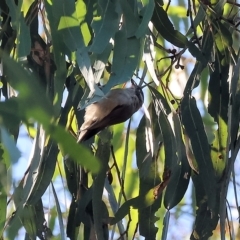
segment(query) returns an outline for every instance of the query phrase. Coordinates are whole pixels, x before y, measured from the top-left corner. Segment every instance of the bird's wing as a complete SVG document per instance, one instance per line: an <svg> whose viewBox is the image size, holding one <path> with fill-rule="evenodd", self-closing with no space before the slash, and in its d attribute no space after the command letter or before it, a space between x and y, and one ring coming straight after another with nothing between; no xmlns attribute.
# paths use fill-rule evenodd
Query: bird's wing
<svg viewBox="0 0 240 240"><path fill-rule="evenodd" d="M84 123L81 127L80 131L95 128L102 126L102 129L107 126L104 125L116 124L115 123L118 118L120 121L116 122L121 122L121 116L120 114L123 110L120 109L126 109L127 106L131 106L129 95L127 93L126 89L114 89L107 95L98 102L92 104L86 108ZM114 123L107 124L108 120ZM115 114L110 114L115 111L117 113Z"/></svg>

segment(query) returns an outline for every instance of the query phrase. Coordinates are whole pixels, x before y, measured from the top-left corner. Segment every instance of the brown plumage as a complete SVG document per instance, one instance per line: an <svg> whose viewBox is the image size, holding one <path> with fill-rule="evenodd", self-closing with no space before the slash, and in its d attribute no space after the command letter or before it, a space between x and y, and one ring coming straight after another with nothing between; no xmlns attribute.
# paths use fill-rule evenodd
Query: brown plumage
<svg viewBox="0 0 240 240"><path fill-rule="evenodd" d="M77 142L81 142L86 140L93 136L105 128L105 127L123 122L130 118L142 105L144 100L142 89L131 79L132 84L133 84L131 88L121 89L114 89L110 91L107 95L100 100L88 106L86 110L84 118L84 122L81 127L79 136Z"/></svg>

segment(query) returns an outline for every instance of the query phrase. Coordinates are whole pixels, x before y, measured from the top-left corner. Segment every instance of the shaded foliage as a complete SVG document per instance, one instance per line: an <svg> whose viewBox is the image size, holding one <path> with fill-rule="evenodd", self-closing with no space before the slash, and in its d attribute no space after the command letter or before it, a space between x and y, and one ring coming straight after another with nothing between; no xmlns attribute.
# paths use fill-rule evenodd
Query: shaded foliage
<svg viewBox="0 0 240 240"><path fill-rule="evenodd" d="M225 238L225 222L229 219L226 200L230 179L233 178L236 203L237 197L234 167L240 145L239 133L239 33L237 19L240 5L230 1L181 1L176 5L158 0L121 0L109 1L61 0L55 1L33 0L1 0L0 5L1 86L0 119L0 228L2 237L15 238L19 229L23 226L26 231L26 239L68 238L73 239L134 239L142 236L148 239L165 239L172 234L169 224L186 203L186 191L192 190L192 211L195 219L190 239L208 239L219 226L221 238ZM94 138L80 144L75 143L79 128L83 122L85 107L103 97L112 88L127 83L131 78L144 86L145 106L129 122L127 127L121 124L104 130ZM15 186L10 167L19 162L20 154L15 142L25 144L20 132L23 127L33 143L28 167L23 170L21 181ZM49 208L47 222L44 195L50 185L54 202ZM71 195L63 197L69 204L62 206L61 195L57 191L57 175L62 179L62 188ZM52 232L57 221L60 227L55 237ZM189 184L191 178L194 185Z"/></svg>

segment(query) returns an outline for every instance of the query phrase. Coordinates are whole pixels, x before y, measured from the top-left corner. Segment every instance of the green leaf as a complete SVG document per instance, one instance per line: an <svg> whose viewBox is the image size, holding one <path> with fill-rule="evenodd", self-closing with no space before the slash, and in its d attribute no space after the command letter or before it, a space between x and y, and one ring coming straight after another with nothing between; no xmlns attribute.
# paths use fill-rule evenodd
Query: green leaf
<svg viewBox="0 0 240 240"><path fill-rule="evenodd" d="M54 112L49 100L45 97L45 93L34 76L27 73L28 72L21 67L21 65L5 55L2 55L2 60L3 58L5 68L5 72L8 76L11 84L19 93L18 100L21 114L23 114L28 118L32 118L42 124L44 129L52 138L54 140L60 145L65 154L69 154L73 159L84 166L88 168L89 167L94 171L92 172L97 172L100 166L99 162L82 146L76 143L76 139L75 139L61 126L59 126L52 122L52 118L54 114ZM81 158L79 158L79 152L83 153ZM11 71L13 67L16 71Z"/></svg>
<svg viewBox="0 0 240 240"><path fill-rule="evenodd" d="M90 90L90 92L88 98L89 99L91 99L84 105L86 106L81 106L81 109L94 102L97 101L105 95L103 93L97 85L94 78L93 71L91 64L90 58L86 49L83 49L82 51L78 49L76 53L77 61L79 68Z"/></svg>
<svg viewBox="0 0 240 240"><path fill-rule="evenodd" d="M217 19L218 17L222 16L224 8L224 6L227 2L227 0L218 0L214 8L214 11L216 14Z"/></svg>
<svg viewBox="0 0 240 240"><path fill-rule="evenodd" d="M140 180L139 187L139 194L140 196L147 193L151 189L161 182L160 178L158 174L156 174L156 169L158 169L158 164L156 160L155 160L158 154L158 149L153 157L149 148L149 144L147 141L147 120L145 116L143 116L137 129L136 146L136 155L137 165L139 169L139 176ZM156 237L157 229L155 226L156 219L155 215L161 205L161 196L158 201L157 199L151 206L144 208L139 209L139 231L141 235L146 237L150 235L154 238ZM160 129L157 121L152 121L152 129L155 148L159 148L159 142L162 137L160 135ZM153 104L151 103L148 109L150 114L151 119L156 119L157 117Z"/></svg>
<svg viewBox="0 0 240 240"><path fill-rule="evenodd" d="M62 16L59 23L58 28L59 33L61 34L64 42L71 52L75 51L77 48L81 48L85 47L85 45L83 41L83 37L81 34L80 29L80 25L79 20L75 17L77 16L71 15L73 16Z"/></svg>
<svg viewBox="0 0 240 240"><path fill-rule="evenodd" d="M200 24L205 18L206 17L206 13L201 2L200 1L200 5L199 7L196 15L194 19L193 20L193 27L192 24L186 34L186 36L187 36L194 32L193 30L194 28L197 29L197 28Z"/></svg>
<svg viewBox="0 0 240 240"><path fill-rule="evenodd" d="M163 219L163 223L164 227L162 231L162 238L160 239L165 240L167 239L167 235L169 231L169 225L170 215L170 211L167 211Z"/></svg>
<svg viewBox="0 0 240 240"><path fill-rule="evenodd" d="M204 66L207 66L208 62L202 50L201 51L191 42L189 40L187 44L189 52L198 60L196 61L202 62L200 63Z"/></svg>
<svg viewBox="0 0 240 240"><path fill-rule="evenodd" d="M123 25L122 30L123 28L126 32L126 36L127 38L131 38L135 36L136 37L135 33L139 26L138 20L136 18L133 10L129 2L129 1L124 0L120 0L120 5L122 10L123 16Z"/></svg>
<svg viewBox="0 0 240 240"><path fill-rule="evenodd" d="M156 114L158 118L158 122L161 132L162 137L163 135L163 142L164 146L165 156L164 168L171 171L173 170L174 163L177 159L176 152L176 148L174 136L172 129L167 117L167 112L169 113L168 108L167 111L165 106L167 106L165 98L163 101L163 98L160 93L159 93L155 90L154 92L152 88L151 89L152 96L153 98L153 102ZM162 104L165 102L165 105Z"/></svg>
<svg viewBox="0 0 240 240"><path fill-rule="evenodd" d="M115 217L110 219L110 223L111 225L115 224L119 221L123 219L130 211L130 207L133 207L134 209L138 209L140 210L150 206L157 202L159 206L159 198L155 199L154 196L154 188L152 188L144 194L142 194L136 197L126 201L119 209L115 215ZM147 221L151 221L153 219L147 219Z"/></svg>
<svg viewBox="0 0 240 240"><path fill-rule="evenodd" d="M172 24L169 19L167 14L165 10L156 2L156 3L152 18L152 21L159 34L161 34L164 39L168 41L172 44L178 47L183 48L185 47L188 41L188 39L182 34L179 31L175 30Z"/></svg>
<svg viewBox="0 0 240 240"><path fill-rule="evenodd" d="M211 73L208 87L209 93L209 100L208 111L210 115L214 118L214 120L217 124L218 129L215 132L215 137L214 141L211 146L211 154L216 175L219 180L221 178L226 165L227 154L226 149L227 151L227 144L228 130L227 126L228 122L228 115L229 93L229 85L228 81L229 73L229 65L222 66L217 57L214 64L214 72Z"/></svg>
<svg viewBox="0 0 240 240"><path fill-rule="evenodd" d="M85 2L82 0L77 0L76 3L76 7L75 5L76 10L76 14L78 19L80 23L81 33L83 34L81 34L83 38L85 46L89 46L88 45L91 39L91 33L89 27L90 23L86 20L88 20L87 18L88 14L91 14L91 10L93 11L93 9L92 9L90 10L88 6L86 6ZM92 0L91 2L93 2ZM88 8L88 12L87 10Z"/></svg>
<svg viewBox="0 0 240 240"><path fill-rule="evenodd" d="M157 99L157 102L160 107L161 105L161 110L168 115L169 114L171 113L171 109L166 99L167 98L164 98L160 92L154 88L150 86L149 87L149 88L151 92L152 97L155 99Z"/></svg>
<svg viewBox="0 0 240 240"><path fill-rule="evenodd" d="M21 65L6 55L2 53L2 58L6 75L7 75L9 83L13 88L19 92L18 98L21 103L19 106L19 112L25 111L28 117L33 117L32 113L40 120L49 124L49 117L54 116L54 112L50 102L48 98L42 96L46 96L46 95L43 89L40 85L38 80L36 76L27 72ZM14 71L11 70L14 69Z"/></svg>
<svg viewBox="0 0 240 240"><path fill-rule="evenodd" d="M25 20L23 16L23 13L21 13L20 17L19 15L19 20L18 22L19 24L17 32L17 56L18 58L25 57L30 53L31 45L30 30L28 26L26 25Z"/></svg>
<svg viewBox="0 0 240 240"><path fill-rule="evenodd" d="M202 182L201 176L194 174L193 173L192 178L195 187L196 201L196 217L193 229L193 231L191 235L191 239L195 240L200 239L209 239L209 237L213 235L213 230L216 229L217 223L218 225L219 216L218 212L219 210L220 196L219 192L220 194L219 188L216 189L217 195L216 193L215 204L215 209L213 210L209 208L209 205L206 196L204 186Z"/></svg>
<svg viewBox="0 0 240 240"><path fill-rule="evenodd" d="M92 25L95 35L93 42L89 49L89 51L99 54L102 53L108 44L110 40L114 35L118 29L118 28L120 17L116 10L117 6L116 1L104 0L99 0L98 3L99 7L102 11L101 10L100 16L94 17Z"/></svg>
<svg viewBox="0 0 240 240"><path fill-rule="evenodd" d="M23 225L30 237L30 238L34 239L38 236L40 238L44 238L42 237L48 238L52 236L51 232L46 225L46 221L44 217L44 214L42 201L41 199L33 206L25 205L23 209L19 212L20 214L18 215ZM16 206L16 208L19 211L19 208L22 203L23 185L23 180L15 190L13 196L14 202ZM11 225L12 228L15 225ZM10 222L13 223L15 222Z"/></svg>
<svg viewBox="0 0 240 240"><path fill-rule="evenodd" d="M147 0L143 1L144 6L143 7L141 10L142 18L142 20L135 34L136 37L139 38L145 35L146 31L148 27L148 25L150 21L151 20L155 5L154 0Z"/></svg>
<svg viewBox="0 0 240 240"><path fill-rule="evenodd" d="M126 31L122 30L121 30L116 33L115 38L114 50L112 66L110 79L109 80L107 84L104 88L104 92L108 92L113 86L118 85L124 83L132 78L134 72L138 65L142 52L140 51L142 43L141 40L136 38L137 37L128 38L127 35Z"/></svg>
<svg viewBox="0 0 240 240"><path fill-rule="evenodd" d="M194 98L187 95L186 94L182 100L181 105L182 121L185 128L186 132L190 139L194 155L196 160L198 164L199 172L200 177L206 193L208 201L208 205L210 209L214 210L215 205L216 201L216 181L211 157L210 152L210 148L206 134L204 128L201 116L197 107L196 102Z"/></svg>
<svg viewBox="0 0 240 240"><path fill-rule="evenodd" d="M96 153L96 157L97 157L101 160L102 166L101 170L99 172L94 180L93 186L92 199L93 216L94 220L94 227L96 235L98 239L104 239L104 231L103 227L102 218L106 218L108 217L108 213L105 208L98 207L103 204L102 199L103 192L106 175L106 173L109 169L108 164L110 156L111 139L112 135L110 131L107 129L100 133L100 138L98 142L98 147Z"/></svg>
<svg viewBox="0 0 240 240"><path fill-rule="evenodd" d="M212 58L211 54L208 53L212 52L214 41L214 39L211 28L210 27L206 27L203 32L202 43L202 53L206 60L212 62ZM205 65L201 66L203 67L203 68L207 66Z"/></svg>
<svg viewBox="0 0 240 240"><path fill-rule="evenodd" d="M63 220L62 214L60 206L57 195L56 191L52 182L51 183L52 188L54 199L55 199L56 207L58 215L59 224L60 232L61 239L65 239L64 225Z"/></svg>
<svg viewBox="0 0 240 240"><path fill-rule="evenodd" d="M110 78L107 84L104 89L105 92L108 92L113 86L121 84L126 82L132 78L133 74L139 63L140 59L142 55L142 46L143 42L142 39L135 37L135 32L139 25L137 20L133 12L129 3L125 0L120 0L120 5L122 9L123 15L123 24L122 29L115 33L114 42L115 40L114 47L112 65L111 73Z"/></svg>
<svg viewBox="0 0 240 240"><path fill-rule="evenodd" d="M20 12L19 9L20 11L20 5L16 5L14 0L8 0L10 1L6 1L7 6L8 5L10 16L11 16L12 24L13 29L16 30L18 29L17 25L18 25L19 16Z"/></svg>
<svg viewBox="0 0 240 240"><path fill-rule="evenodd" d="M55 112L59 114L61 109L62 97L62 92L67 75L65 56L68 55L70 59L70 53L67 47L64 42L64 38L70 38L70 36L62 36L61 32L58 29L59 22L61 17L67 15L65 16L70 16L75 9L75 5L74 0L66 1L60 0L58 1L52 1L50 5L50 1L45 1L45 8L47 13L51 34L53 48L52 51L54 58L54 63L56 67L56 70L54 74L54 81L51 79L54 83L54 93L53 95ZM75 39L76 41L80 41L79 39ZM52 74L50 77L53 78Z"/></svg>
<svg viewBox="0 0 240 240"><path fill-rule="evenodd" d="M155 62L155 57L156 53L154 49L154 42L152 37L150 31L148 31L145 36L145 42L144 47L143 60L145 61L147 68L148 71L151 77L157 86L159 85L159 80L156 73L155 69L154 60Z"/></svg>
<svg viewBox="0 0 240 240"><path fill-rule="evenodd" d="M232 47L233 42L232 35L232 34L226 26L219 21L218 20L216 28L217 32L214 36L214 38L217 48L222 55L223 57L224 55L223 61L226 63L223 65L228 65L230 60L230 53L229 48Z"/></svg>
<svg viewBox="0 0 240 240"><path fill-rule="evenodd" d="M100 80L105 69L105 67L107 63L112 50L113 46L110 42L106 47L104 51L96 56L96 59L93 66L94 72L94 78L96 83L98 83Z"/></svg>
<svg viewBox="0 0 240 240"><path fill-rule="evenodd" d="M235 117L231 117L231 140L233 142L237 140L238 131L239 127L240 117L240 83L239 79L240 73L240 60L239 56L240 54L240 50L238 53L238 61L236 65L234 66L233 71L233 75L231 83L232 102L232 112L234 116Z"/></svg>
<svg viewBox="0 0 240 240"><path fill-rule="evenodd" d="M175 113L173 113L173 119L175 135L175 141L177 149L177 161L174 161L172 165L172 170L170 180L166 188L165 194L164 197L164 206L169 210L174 207L180 202L184 195L188 187L189 182L191 174L191 169L188 163L188 162L184 145L182 138L181 124L178 115Z"/></svg>
<svg viewBox="0 0 240 240"><path fill-rule="evenodd" d="M9 185L7 181L7 166L5 162L6 161L4 158L4 150L2 147L2 143L0 146L0 193L1 191L0 198L0 235L2 236L3 234L6 220L7 212L7 194L9 189L7 189L8 184Z"/></svg>
<svg viewBox="0 0 240 240"><path fill-rule="evenodd" d="M17 163L19 159L21 156L19 149L17 148L15 143L13 139L9 134L5 128L5 127L0 125L1 141L5 148L7 150L10 157L10 160L12 164Z"/></svg>
<svg viewBox="0 0 240 240"><path fill-rule="evenodd" d="M33 157L30 168L27 180L29 187L24 186L24 193L26 194L26 198L25 200L27 203L32 205L36 203L42 196L51 182L54 171L56 166L57 156L59 151L58 147L56 143L52 143L51 139L48 145L44 150L44 154L40 161L38 157L38 155ZM35 152L37 152L37 149L35 149ZM34 168L34 164L36 165Z"/></svg>
<svg viewBox="0 0 240 240"><path fill-rule="evenodd" d="M192 90L198 86L200 82L201 72L203 71L204 67L201 63L202 62L197 62L194 67L194 68L191 73L191 75L190 75L185 88L184 91L184 95L186 95L191 94Z"/></svg>

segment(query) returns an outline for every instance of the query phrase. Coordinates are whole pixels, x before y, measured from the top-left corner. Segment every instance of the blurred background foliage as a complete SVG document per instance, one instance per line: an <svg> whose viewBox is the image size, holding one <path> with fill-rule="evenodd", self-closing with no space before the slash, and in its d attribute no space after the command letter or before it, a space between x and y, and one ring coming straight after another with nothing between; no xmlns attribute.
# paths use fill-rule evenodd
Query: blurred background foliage
<svg viewBox="0 0 240 240"><path fill-rule="evenodd" d="M1 239L194 239L237 239L239 235L239 171L238 152L240 145L239 131L240 103L239 73L240 69L239 50L239 2L232 0L178 0L172 1L148 0L0 0L1 87L0 118L0 223ZM76 143L78 130L83 121L84 109L87 105L99 99L113 87L122 87L132 78L141 85L149 84L144 88L145 104L129 121L106 129L93 139L81 144Z"/></svg>

